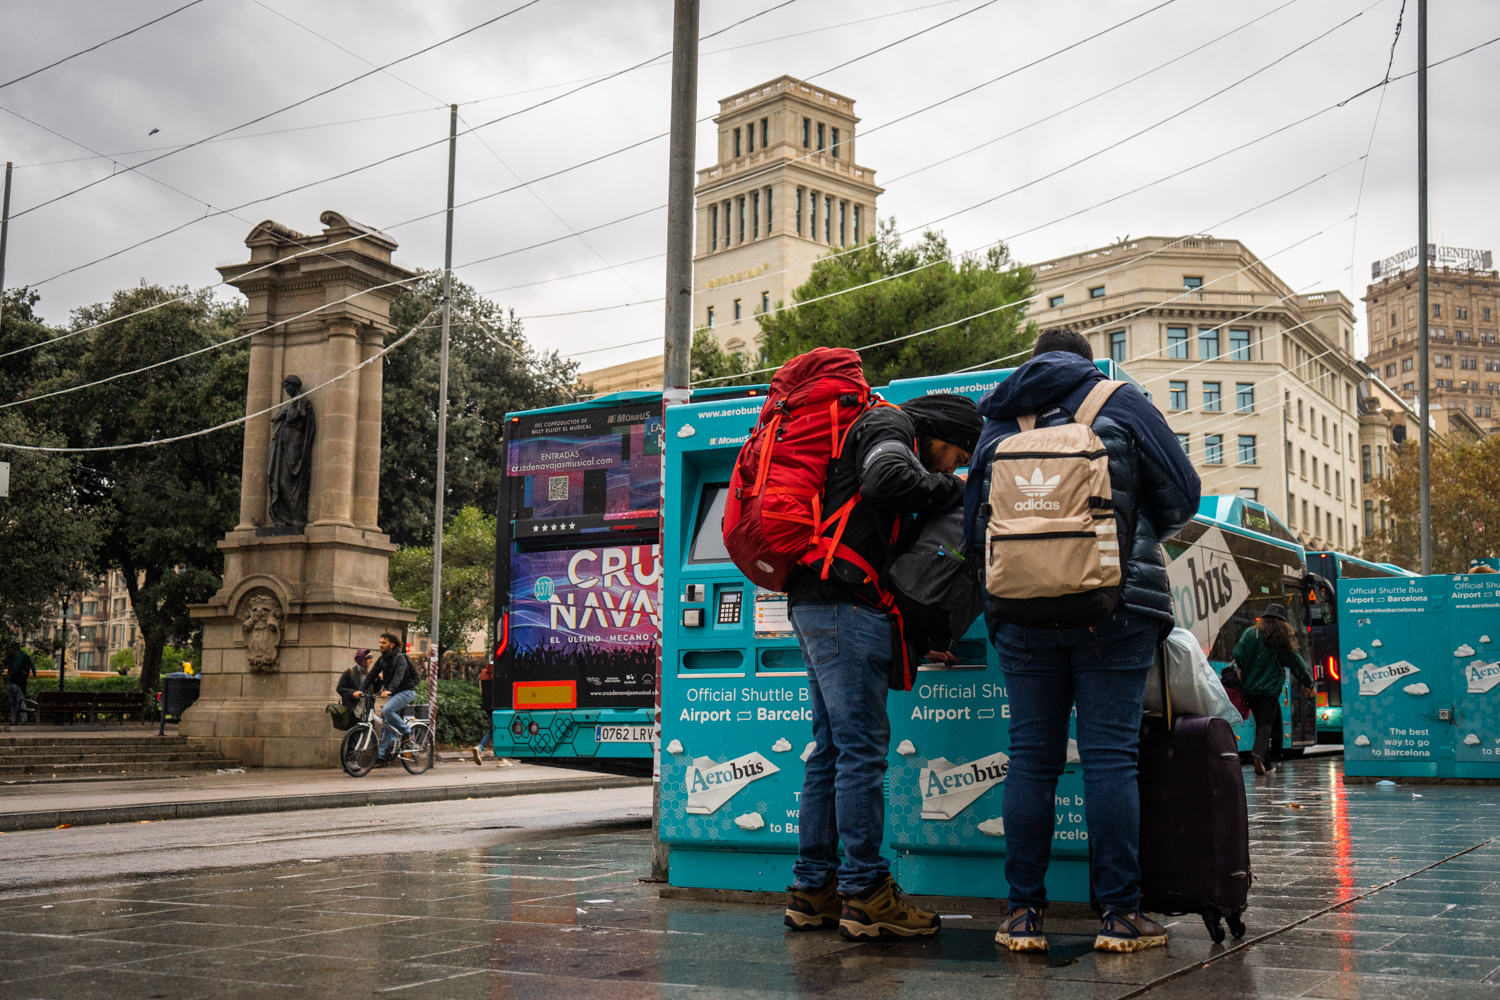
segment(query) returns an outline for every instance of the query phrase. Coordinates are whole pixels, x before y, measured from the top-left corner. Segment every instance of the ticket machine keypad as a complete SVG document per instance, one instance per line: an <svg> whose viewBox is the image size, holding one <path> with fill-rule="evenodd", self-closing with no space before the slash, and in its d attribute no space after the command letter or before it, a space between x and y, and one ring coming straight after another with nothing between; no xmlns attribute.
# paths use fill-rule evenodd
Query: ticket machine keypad
<svg viewBox="0 0 1500 1000"><path fill-rule="evenodd" d="M724 625L739 624L741 620L742 591L738 589L725 589L719 593L719 601L717 607L717 624Z"/></svg>

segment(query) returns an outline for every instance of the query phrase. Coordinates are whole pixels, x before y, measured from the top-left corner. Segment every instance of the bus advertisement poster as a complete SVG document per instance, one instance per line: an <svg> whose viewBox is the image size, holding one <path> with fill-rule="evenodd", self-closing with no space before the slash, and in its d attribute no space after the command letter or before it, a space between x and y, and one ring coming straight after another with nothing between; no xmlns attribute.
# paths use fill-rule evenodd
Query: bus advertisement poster
<svg viewBox="0 0 1500 1000"><path fill-rule="evenodd" d="M577 678L579 707L608 708L650 704L654 697L656 647L661 635L661 618L656 606L660 561L659 545L645 544L514 553L512 564L510 620L514 676L539 679Z"/></svg>
<svg viewBox="0 0 1500 1000"><path fill-rule="evenodd" d="M521 427L508 448L507 474L524 478L521 518L553 518L592 514L626 516L634 512L657 510L660 499L660 412L641 409L624 412L584 412L559 415Z"/></svg>

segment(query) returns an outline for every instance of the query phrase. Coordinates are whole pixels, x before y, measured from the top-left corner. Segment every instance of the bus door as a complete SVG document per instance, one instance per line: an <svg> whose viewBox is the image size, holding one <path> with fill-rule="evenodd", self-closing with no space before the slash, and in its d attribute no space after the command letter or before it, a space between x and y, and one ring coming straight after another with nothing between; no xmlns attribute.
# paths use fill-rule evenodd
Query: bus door
<svg viewBox="0 0 1500 1000"><path fill-rule="evenodd" d="M1290 748L1299 748L1314 745L1317 741L1317 697L1307 693L1295 679L1289 678L1286 690L1284 708ZM1309 656L1308 629L1312 613L1303 578L1284 581L1284 596L1289 620L1296 635L1305 662Z"/></svg>
<svg viewBox="0 0 1500 1000"><path fill-rule="evenodd" d="M1332 734L1342 729L1342 698L1336 589L1324 576L1310 572L1303 580L1303 591L1307 598L1309 614L1306 630L1313 675L1316 681L1316 700L1317 728Z"/></svg>

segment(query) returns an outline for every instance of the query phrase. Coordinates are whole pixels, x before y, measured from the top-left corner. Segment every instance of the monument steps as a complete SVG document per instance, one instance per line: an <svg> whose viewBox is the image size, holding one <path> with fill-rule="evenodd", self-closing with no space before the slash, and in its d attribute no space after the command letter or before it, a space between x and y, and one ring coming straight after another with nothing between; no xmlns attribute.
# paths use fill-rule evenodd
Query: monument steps
<svg viewBox="0 0 1500 1000"><path fill-rule="evenodd" d="M193 744L181 736L91 734L87 737L12 735L0 736L0 777L22 775L64 775L181 772L196 772L238 766L237 762Z"/></svg>

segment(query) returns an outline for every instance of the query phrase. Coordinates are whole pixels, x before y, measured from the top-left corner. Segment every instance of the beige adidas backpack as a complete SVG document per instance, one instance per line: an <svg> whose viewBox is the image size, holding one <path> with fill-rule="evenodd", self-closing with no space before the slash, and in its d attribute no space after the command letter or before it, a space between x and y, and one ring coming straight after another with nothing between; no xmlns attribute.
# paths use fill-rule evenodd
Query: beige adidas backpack
<svg viewBox="0 0 1500 1000"><path fill-rule="evenodd" d="M1091 426L1105 402L1123 381L1096 382L1069 424L1037 428L1035 413L1018 417L1021 432L998 442L992 460L986 536L986 579L992 610L1000 619L1026 625L1086 625L1111 615L1118 601L1123 571L1105 446Z"/></svg>

